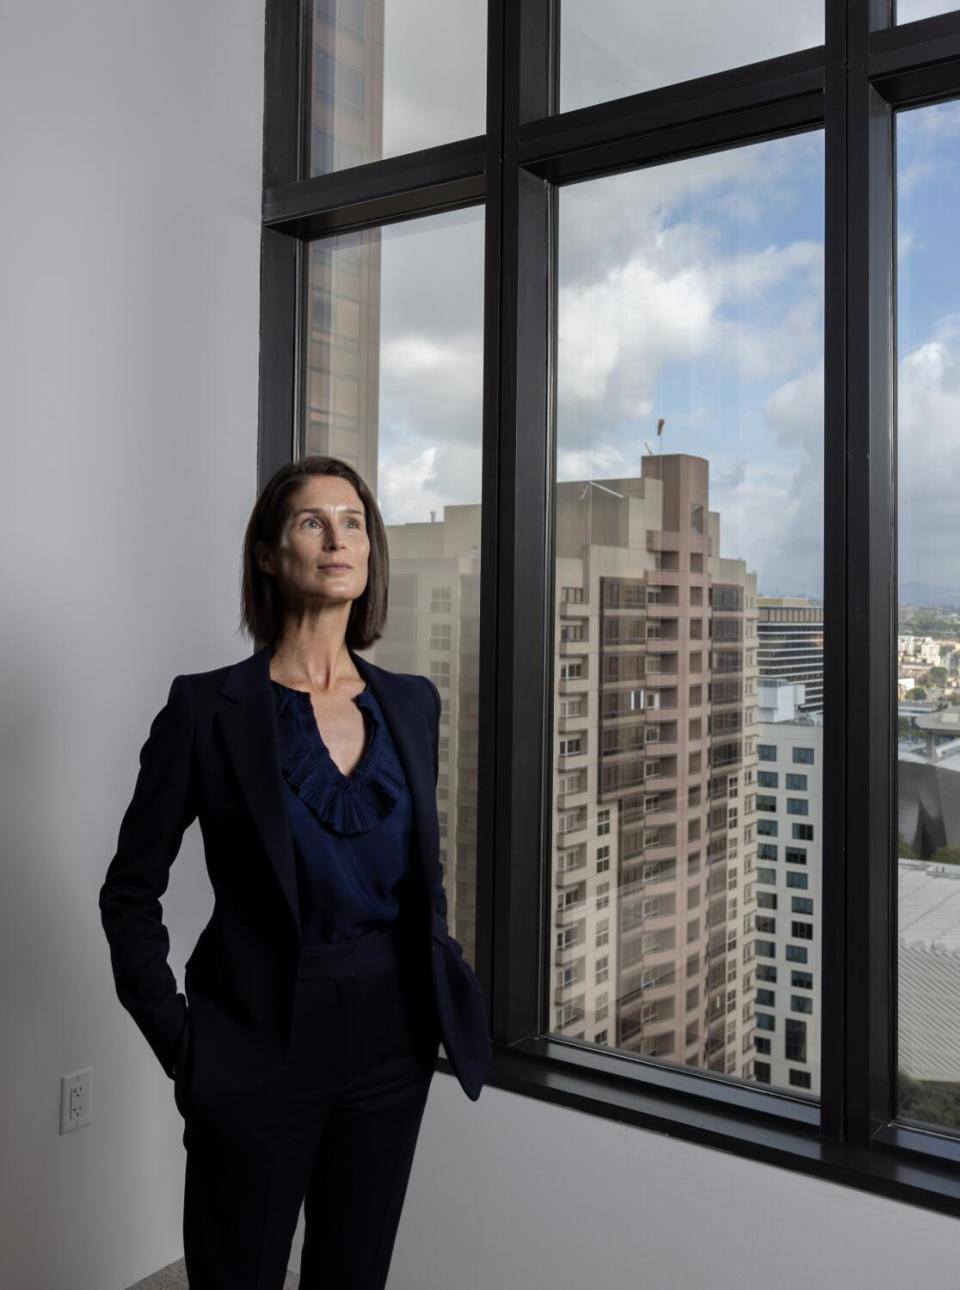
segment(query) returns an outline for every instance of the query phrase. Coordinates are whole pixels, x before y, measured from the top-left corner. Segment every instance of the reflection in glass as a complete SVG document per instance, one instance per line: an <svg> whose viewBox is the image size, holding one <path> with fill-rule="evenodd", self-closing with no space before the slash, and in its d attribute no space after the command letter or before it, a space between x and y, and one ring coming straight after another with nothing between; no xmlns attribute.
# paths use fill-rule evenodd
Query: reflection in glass
<svg viewBox="0 0 960 1290"><path fill-rule="evenodd" d="M308 159L308 175L317 175L484 133L485 123L486 5L463 0L446 0L442 5L429 0L313 0L313 28Z"/></svg>
<svg viewBox="0 0 960 1290"><path fill-rule="evenodd" d="M553 791L548 1028L556 1035L819 1096L822 707L822 430L823 138L811 134L569 186L560 191Z"/></svg>
<svg viewBox="0 0 960 1290"><path fill-rule="evenodd" d="M960 563L957 558L960 468L960 267L956 253L956 231L960 200L960 104L950 103L903 113L897 117L898 249L898 630L896 653L898 704L897 808L898 974L898 1117L952 1131L960 1131Z"/></svg>
<svg viewBox="0 0 960 1290"><path fill-rule="evenodd" d="M590 4L561 0L560 81L560 111L565 111L822 45L824 38L824 0L794 0L789 4L772 3L768 0L727 0L721 5L712 0L649 0L641 5L632 0L593 0Z"/></svg>
<svg viewBox="0 0 960 1290"><path fill-rule="evenodd" d="M957 10L958 6L955 0L896 0L896 22L901 23L907 23Z"/></svg>
<svg viewBox="0 0 960 1290"><path fill-rule="evenodd" d="M306 288L303 454L329 454L347 461L359 471L375 493L386 524L390 557L389 612L384 636L365 656L390 670L428 675L438 687L442 698L439 759L438 808L450 930L474 964L480 537L483 214L472 208L312 242Z"/></svg>

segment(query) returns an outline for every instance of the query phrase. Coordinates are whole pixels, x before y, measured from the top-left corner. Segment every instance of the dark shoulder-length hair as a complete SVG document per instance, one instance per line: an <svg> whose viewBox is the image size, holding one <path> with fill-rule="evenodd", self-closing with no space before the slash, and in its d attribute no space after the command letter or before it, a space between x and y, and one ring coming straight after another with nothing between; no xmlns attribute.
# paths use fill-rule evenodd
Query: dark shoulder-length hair
<svg viewBox="0 0 960 1290"><path fill-rule="evenodd" d="M314 475L335 475L350 481L363 503L370 548L368 560L368 578L365 590L352 604L346 631L346 644L353 649L366 649L382 636L387 612L389 565L385 527L375 498L362 477L347 463L335 457L310 455L281 467L260 491L246 528L243 549L241 584L241 630L253 639L255 648L276 644L283 629L285 610L275 578L259 569L255 557L258 542L276 547L291 510L291 498Z"/></svg>

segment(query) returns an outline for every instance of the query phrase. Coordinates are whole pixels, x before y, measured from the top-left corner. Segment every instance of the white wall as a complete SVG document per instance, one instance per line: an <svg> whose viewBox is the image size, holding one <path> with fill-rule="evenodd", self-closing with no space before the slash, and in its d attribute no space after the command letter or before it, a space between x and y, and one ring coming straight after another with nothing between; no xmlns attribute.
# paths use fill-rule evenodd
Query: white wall
<svg viewBox="0 0 960 1290"><path fill-rule="evenodd" d="M96 898L134 782L140 745L175 673L222 665L250 652L237 630L239 543L255 495L263 0L96 0L31 4L0 0L0 151L4 181L0 218L0 369L2 593L0 772L4 896L0 902L0 1008L4 1020L0 1136L0 1278L5 1290L120 1290L180 1256L184 1148L171 1085L115 996ZM583 1285L805 1290L849 1284L901 1290L922 1267L925 1284L955 1284L960 1228L955 1220L488 1088L471 1104L450 1076L435 1076L394 1258L390 1290L582 1290ZM195 825L188 834L164 902L176 977L209 913L210 895ZM94 1068L93 1124L73 1134L58 1135L59 1074L89 1065Z"/></svg>
<svg viewBox="0 0 960 1290"><path fill-rule="evenodd" d="M898 1290L917 1284L953 1290L959 1285L960 1222L953 1218L604 1119L487 1087L472 1104L449 1076L437 1074L432 1085L397 1240L388 1290L772 1290L841 1290L845 1287Z"/></svg>
<svg viewBox="0 0 960 1290"><path fill-rule="evenodd" d="M237 630L240 541L256 492L259 258L264 0L0 0L0 424L3 436L0 496L2 630L0 634L2 882L0 905L0 1013L3 1019L0 1161L0 1282L6 1290L119 1290L181 1255L182 1126L169 1081L115 994L97 896L136 777L138 751L174 675L243 658L251 648ZM212 901L195 825L188 835L165 899L177 977ZM60 1074L93 1067L93 1124L68 1135L58 1135Z"/></svg>

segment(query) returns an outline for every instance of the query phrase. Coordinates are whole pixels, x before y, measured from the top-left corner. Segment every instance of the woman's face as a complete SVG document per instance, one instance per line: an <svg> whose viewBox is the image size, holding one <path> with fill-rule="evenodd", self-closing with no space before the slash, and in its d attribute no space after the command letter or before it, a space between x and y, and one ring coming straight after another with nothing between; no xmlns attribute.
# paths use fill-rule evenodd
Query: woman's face
<svg viewBox="0 0 960 1290"><path fill-rule="evenodd" d="M260 568L277 578L285 604L306 606L357 599L366 589L370 546L363 503L352 484L338 475L314 475L291 496L287 520L273 552L264 548L259 558ZM335 563L347 567L334 568Z"/></svg>

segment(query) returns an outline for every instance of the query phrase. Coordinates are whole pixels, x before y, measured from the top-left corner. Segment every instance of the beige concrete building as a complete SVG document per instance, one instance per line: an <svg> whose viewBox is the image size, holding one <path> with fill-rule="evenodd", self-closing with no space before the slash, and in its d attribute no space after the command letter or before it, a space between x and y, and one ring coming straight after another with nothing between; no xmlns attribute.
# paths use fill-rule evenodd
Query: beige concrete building
<svg viewBox="0 0 960 1290"><path fill-rule="evenodd" d="M557 486L555 715L552 958L552 1030L566 1036L734 1075L752 1075L753 1028L751 1000L755 854L753 777L756 751L756 578L742 563L720 555L720 518L709 509L709 464L699 457L644 456L640 477L569 482Z"/></svg>
<svg viewBox="0 0 960 1290"><path fill-rule="evenodd" d="M742 561L722 557L720 517L709 508L709 463L699 457L664 455L643 457L640 477L560 483L556 499L556 571L549 1029L558 1035L751 1079L754 1050L755 778L757 719L757 580ZM442 521L390 526L391 584L388 630L376 647L376 661L389 668L430 674L443 696L438 803L451 928L472 961L475 951L480 506L445 506Z"/></svg>

